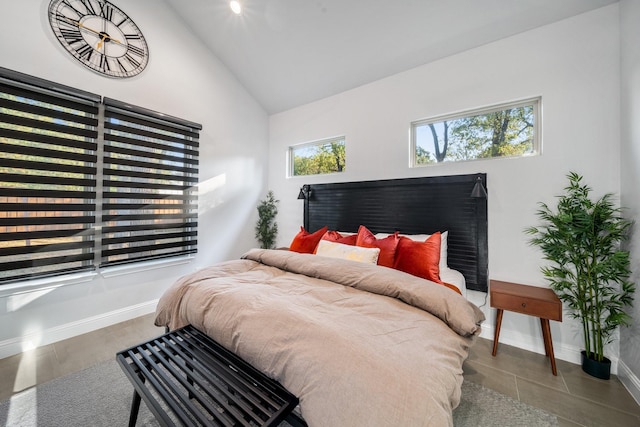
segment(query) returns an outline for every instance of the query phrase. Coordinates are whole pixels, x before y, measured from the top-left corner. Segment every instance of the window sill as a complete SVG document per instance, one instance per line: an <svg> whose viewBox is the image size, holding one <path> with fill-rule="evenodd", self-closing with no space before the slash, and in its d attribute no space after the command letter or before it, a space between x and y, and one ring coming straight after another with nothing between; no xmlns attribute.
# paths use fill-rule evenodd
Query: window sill
<svg viewBox="0 0 640 427"><path fill-rule="evenodd" d="M104 278L110 278L152 270L162 268L185 264L190 262L196 257L192 256L185 256L183 257L166 259L160 260L150 261L142 263L131 264L119 266L108 267L101 269L99 274Z"/></svg>
<svg viewBox="0 0 640 427"><path fill-rule="evenodd" d="M84 272L82 273L72 274L47 278L31 280L12 284L4 285L0 287L0 298L38 291L49 290L64 286L77 284L91 281L99 274L95 272Z"/></svg>
<svg viewBox="0 0 640 427"><path fill-rule="evenodd" d="M96 277L100 276L105 279L157 269L186 264L192 261L196 257L190 256L187 256L178 258L150 261L133 265L117 266L102 269L98 272L93 271L25 281L12 284L4 285L0 286L0 298L6 298L22 294L51 290L64 286L73 285L93 281Z"/></svg>

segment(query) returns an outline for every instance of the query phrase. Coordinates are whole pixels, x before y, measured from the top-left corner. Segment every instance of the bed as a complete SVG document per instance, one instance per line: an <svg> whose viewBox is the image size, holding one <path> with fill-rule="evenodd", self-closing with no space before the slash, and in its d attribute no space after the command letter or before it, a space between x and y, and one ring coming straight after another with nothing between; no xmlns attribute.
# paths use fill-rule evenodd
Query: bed
<svg viewBox="0 0 640 427"><path fill-rule="evenodd" d="M190 323L269 376L277 380L300 399L301 414L309 426L452 426L452 411L460 401L463 363L484 319L484 313L462 295L443 285L396 269L368 263L284 250L251 249L239 259L212 265L182 278L161 296L156 313L156 325L175 329ZM446 224L412 225L405 215L396 215L383 226L368 218L375 210L371 205L361 217L375 233L433 234L447 230L449 261L466 269L450 268L463 276L467 287L476 288L481 286L483 256L474 247L486 241L486 236L478 237L477 222L486 222L486 199L468 203L469 195L478 177L486 186L486 175L440 177L436 184L453 183L462 190L465 207L442 203L443 209L470 212L475 225L454 221ZM311 185L305 189L305 229L313 230L326 226L345 232L355 232L354 208L345 202L336 204L347 186L362 195L372 188L376 192L387 185L396 186L391 193L398 194L398 186L409 185L413 189L404 195L416 202L416 192L426 195L424 186L434 186L434 181L421 178L372 182ZM470 230L477 236L470 243L462 235ZM335 206L329 209L319 200L328 200ZM464 242L467 253L457 243ZM316 226L314 221L322 221L322 227Z"/></svg>

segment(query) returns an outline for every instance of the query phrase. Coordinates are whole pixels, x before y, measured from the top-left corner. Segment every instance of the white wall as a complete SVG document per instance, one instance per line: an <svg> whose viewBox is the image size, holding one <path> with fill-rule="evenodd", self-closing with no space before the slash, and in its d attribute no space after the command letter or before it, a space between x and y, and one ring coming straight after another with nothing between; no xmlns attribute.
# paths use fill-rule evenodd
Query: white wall
<svg viewBox="0 0 640 427"><path fill-rule="evenodd" d="M42 344L154 310L156 300L175 279L189 271L214 262L237 257L255 244L252 228L256 218L255 207L265 191L268 143L268 119L266 113L230 73L175 16L165 1L151 0L115 1L138 25L147 39L150 51L150 61L146 69L137 77L125 80L102 77L83 66L65 52L51 32L47 18L48 0L23 0L0 3L0 50L4 67L203 124L200 140L200 180L199 252L194 261L187 264L109 278L98 277L91 281L42 291L10 296L0 291L0 349L0 358L19 351L26 346Z"/></svg>
<svg viewBox="0 0 640 427"><path fill-rule="evenodd" d="M541 253L528 245L523 229L538 223L535 213L539 201L552 204L567 183L566 175L570 170L583 174L596 195L620 191L620 111L619 16L616 4L490 44L270 117L270 153L268 185L281 201L278 220L281 230L278 245L287 246L302 223L302 203L296 199L301 184L487 172L488 176L489 236L489 269L491 278L547 286L540 272ZM501 159L439 165L414 169L409 169L409 123L414 120L525 98L542 95L543 115L543 154L537 158ZM337 135L347 135L347 171L341 174L286 179L286 150L289 145ZM523 315L506 313L500 341L540 352L544 352L539 321ZM562 323L552 322L552 334L557 357L577 362L582 345L579 328L567 315ZM495 312L484 306L488 319L483 328L483 336L492 337ZM472 293L473 302L484 304L484 294ZM610 348L610 355L617 361L617 345Z"/></svg>
<svg viewBox="0 0 640 427"><path fill-rule="evenodd" d="M632 279L638 288L640 281L640 170L638 166L640 162L640 106L640 36L640 2L633 0L624 0L620 2L622 67L621 104L621 126L622 156L621 173L622 205L628 209L627 215L636 221L635 228L628 246L631 255ZM621 368L618 375L631 391L638 402L640 402L640 346L640 291L637 290L634 304L629 312L633 317L632 326L621 329L621 346L620 350Z"/></svg>

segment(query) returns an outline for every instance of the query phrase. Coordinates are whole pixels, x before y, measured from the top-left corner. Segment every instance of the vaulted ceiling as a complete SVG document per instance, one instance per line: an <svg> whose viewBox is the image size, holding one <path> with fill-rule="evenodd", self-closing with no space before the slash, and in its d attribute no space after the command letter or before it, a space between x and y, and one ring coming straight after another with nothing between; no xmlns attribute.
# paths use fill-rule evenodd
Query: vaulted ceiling
<svg viewBox="0 0 640 427"><path fill-rule="evenodd" d="M617 2L617 0L240 0L244 12L237 16L229 9L229 0L166 0L176 12L270 114L279 112L350 89L471 48Z"/></svg>

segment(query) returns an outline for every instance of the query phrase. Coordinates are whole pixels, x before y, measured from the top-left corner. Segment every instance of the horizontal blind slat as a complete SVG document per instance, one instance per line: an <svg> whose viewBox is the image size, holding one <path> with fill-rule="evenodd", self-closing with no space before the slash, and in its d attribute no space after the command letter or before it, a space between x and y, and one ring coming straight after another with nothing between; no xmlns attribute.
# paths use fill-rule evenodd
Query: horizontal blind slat
<svg viewBox="0 0 640 427"><path fill-rule="evenodd" d="M131 188L146 189L153 190L151 189L170 191L187 191L194 187L190 185L170 185L153 183L145 182L133 182L121 181L103 180L103 185L108 188L113 192L115 188ZM144 198L145 193L140 193L140 197ZM169 196L171 194L164 194Z"/></svg>
<svg viewBox="0 0 640 427"><path fill-rule="evenodd" d="M114 192L111 191L102 193L105 200L114 199L123 199L136 200L155 199L182 200L197 200L197 194L193 193L168 194L158 193L143 193L119 192Z"/></svg>
<svg viewBox="0 0 640 427"><path fill-rule="evenodd" d="M92 188L85 191L46 189L40 188L36 189L30 188L3 188L0 193L6 197L20 197L35 198L39 197L48 198L79 199L89 199L94 200L96 195Z"/></svg>
<svg viewBox="0 0 640 427"><path fill-rule="evenodd" d="M197 139L193 139L189 136L181 133L173 135L144 130L122 124L116 124L109 122L105 122L105 128L109 131L105 133L105 139L116 142L129 143L132 141L138 141L141 145L149 148L164 149L171 149L196 156L198 155L197 148L199 144Z"/></svg>
<svg viewBox="0 0 640 427"><path fill-rule="evenodd" d="M78 228L66 228L62 229L56 229L40 231L23 231L7 233L0 233L0 241L8 241L25 240L29 239L33 240L46 239L57 239L74 237L88 235L92 235L94 232L92 228L76 229Z"/></svg>
<svg viewBox="0 0 640 427"><path fill-rule="evenodd" d="M192 161L187 165L180 166L172 165L166 165L137 160L125 159L116 159L105 156L104 161L105 166L107 166L106 171L117 168L117 166L127 166L141 168L146 168L151 167L155 169L159 169L169 171L175 171L187 174L197 174L198 170L198 161Z"/></svg>
<svg viewBox="0 0 640 427"><path fill-rule="evenodd" d="M93 155L90 150L96 151L97 147L96 141L67 139L55 136L21 131L13 129L7 129L0 127L0 137L27 143L30 142L53 145L54 146L62 146L70 148L76 148L80 150L85 150L88 152L81 151L77 151L76 154L80 154L84 156ZM28 145L22 144L26 148L38 149L36 147L29 147ZM6 144L9 148L12 144Z"/></svg>
<svg viewBox="0 0 640 427"><path fill-rule="evenodd" d="M56 91L43 91L37 88L28 89L20 85L14 85L7 83L0 82L0 93L5 93L15 97L29 99L43 103L75 110L94 115L98 115L98 103L86 100L74 99L68 95L61 97L52 94Z"/></svg>
<svg viewBox="0 0 640 427"><path fill-rule="evenodd" d="M162 233L151 235L147 234L139 236L131 236L116 238L105 238L102 243L107 246L115 244L136 242L145 241L150 239L163 240L179 238L183 238L187 240L193 237L197 236L197 231L193 230L193 231L174 233Z"/></svg>
<svg viewBox="0 0 640 427"><path fill-rule="evenodd" d="M58 252L72 250L91 249L95 244L91 241L86 241L82 242L62 243L57 244L41 245L17 246L12 247L0 248L0 257L21 255L28 254L40 254L44 251L53 253Z"/></svg>
<svg viewBox="0 0 640 427"><path fill-rule="evenodd" d="M133 225L109 226L103 226L102 229L104 234L115 233L134 233L138 231L145 231L150 232L154 230L171 229L196 229L198 224L197 221L187 221L183 222L175 223L151 224Z"/></svg>
<svg viewBox="0 0 640 427"><path fill-rule="evenodd" d="M67 112L25 103L5 98L0 98L0 108L4 108L31 114L44 116L56 119L80 123L92 126L97 126L98 121L94 114L84 115L80 115Z"/></svg>
<svg viewBox="0 0 640 427"><path fill-rule="evenodd" d="M159 180L181 181L185 182L189 184L195 184L198 182L197 177L193 176L181 176L183 175L155 172L145 172L137 171L121 170L116 171L110 171L110 176L114 176L136 178L154 179Z"/></svg>
<svg viewBox="0 0 640 427"><path fill-rule="evenodd" d="M164 123L159 123L163 120L157 117L155 121L148 118L142 118L143 114L128 113L121 109L112 108L108 104L105 109L106 111L106 115L118 121L122 121L134 123L142 126L146 126L151 122L155 128L170 132L183 133L197 141L199 134L199 129L196 129L190 126L175 126L175 124L169 121L165 121Z"/></svg>
<svg viewBox="0 0 640 427"><path fill-rule="evenodd" d="M46 162L41 162L33 161L27 162L20 160L0 158L0 168L4 167L8 168L19 169L23 168L32 170L43 171L66 172L80 174L85 174L90 175L95 171L95 167L80 165L62 164Z"/></svg>
<svg viewBox="0 0 640 427"><path fill-rule="evenodd" d="M95 138L97 135L95 129L70 126L62 123L50 122L34 119L27 117L23 117L10 114L5 114L0 112L0 122L11 123L14 125L41 130L62 133L71 134L76 136L80 136L88 138ZM97 121L95 123L97 126Z"/></svg>
<svg viewBox="0 0 640 427"><path fill-rule="evenodd" d="M105 145L105 153L108 154L112 153L134 157L141 158L161 160L164 162L172 162L190 164L197 164L197 160L194 158L183 156L170 155L165 152L158 152L158 153L146 150L144 145L139 145L134 148L128 148L109 145ZM107 156L112 162L117 163L117 159L112 156ZM155 165L151 160L148 164ZM135 143L133 140L129 143Z"/></svg>
<svg viewBox="0 0 640 427"><path fill-rule="evenodd" d="M76 224L84 225L85 224L95 224L95 216L81 215L83 216L67 217L60 216L46 217L24 217L18 218L0 217L0 226L10 227L14 227L34 225L53 225Z"/></svg>
<svg viewBox="0 0 640 427"><path fill-rule="evenodd" d="M117 214L109 215L103 215L103 220L108 223L112 221L117 222L142 221L151 221L165 219L180 219L195 218L194 214L179 213L181 214L141 214L121 215Z"/></svg>
<svg viewBox="0 0 640 427"><path fill-rule="evenodd" d="M103 203L103 210L107 211L110 210L174 210L180 210L189 211L197 209L197 204L173 204L151 203Z"/></svg>

